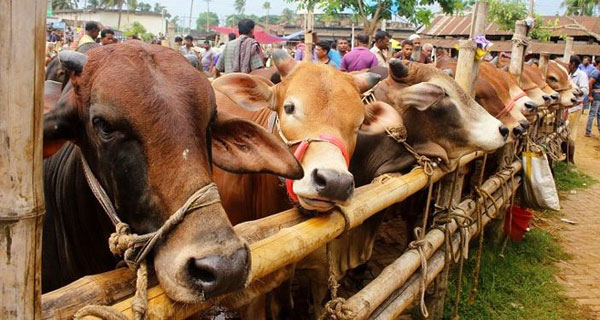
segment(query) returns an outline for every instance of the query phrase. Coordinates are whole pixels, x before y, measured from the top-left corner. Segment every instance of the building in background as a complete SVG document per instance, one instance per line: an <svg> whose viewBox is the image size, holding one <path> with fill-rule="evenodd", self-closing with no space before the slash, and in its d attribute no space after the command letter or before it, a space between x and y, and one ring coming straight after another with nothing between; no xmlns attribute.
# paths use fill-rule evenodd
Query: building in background
<svg viewBox="0 0 600 320"><path fill-rule="evenodd" d="M119 12L119 10L115 9L99 9L91 10L76 9L72 10L55 10L52 17L69 21L94 21L99 22L104 26L108 26L117 31ZM150 12L130 11L128 14L127 10L122 10L121 15L121 25L120 29L123 30L130 26L136 21L143 25L148 33L151 33L157 35L160 33L166 34L166 24L165 19L161 13ZM73 25L79 25L77 22Z"/></svg>

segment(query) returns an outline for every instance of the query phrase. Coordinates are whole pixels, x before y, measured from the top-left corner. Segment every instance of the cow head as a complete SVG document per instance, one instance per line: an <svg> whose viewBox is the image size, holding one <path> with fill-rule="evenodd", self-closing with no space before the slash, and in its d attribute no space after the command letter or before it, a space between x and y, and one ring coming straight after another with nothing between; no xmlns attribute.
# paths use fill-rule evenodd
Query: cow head
<svg viewBox="0 0 600 320"><path fill-rule="evenodd" d="M375 85L381 77L372 73L350 74L341 72L327 65L294 61L285 51L277 50L273 54L273 60L282 78L281 82L273 86L268 85L259 77L243 74L228 74L213 81L213 87L227 96L242 107L251 110L269 108L277 112L281 134L288 141L299 141L309 139L325 139L329 141L311 142L301 157L301 163L305 173L303 178L294 182L291 188L298 198L298 202L306 210L327 211L337 204L346 202L353 194L354 186L353 177L348 170L348 162L354 151L358 129L364 120L365 108L361 101L361 93ZM300 158L301 148L295 143L296 152Z"/></svg>
<svg viewBox="0 0 600 320"><path fill-rule="evenodd" d="M520 136L526 129L524 126L528 126L529 123L519 109L518 102L511 97L510 85L501 71L491 64L486 62L482 62L479 69L478 76L475 86L475 100L486 110L493 116L499 119L512 133L509 139ZM455 60L445 60L437 67L443 70L450 70L455 73L457 65Z"/></svg>
<svg viewBox="0 0 600 320"><path fill-rule="evenodd" d="M564 107L569 107L577 103L576 90L577 86L573 86L566 67L556 61L552 60L548 64L548 69L546 77L546 81L550 87L556 91L560 94L560 105Z"/></svg>
<svg viewBox="0 0 600 320"><path fill-rule="evenodd" d="M67 141L77 144L92 170L111 199L121 219L130 225L133 233L141 234L155 231L198 190L211 182L211 162L224 169L239 172L269 172L293 178L302 177L301 167L283 144L257 125L216 112L214 93L207 79L197 71L177 52L164 47L144 44L137 40L91 50L88 56L75 52L61 52L59 56L70 77L70 81L56 106L44 115L44 154L49 157ZM187 303L197 302L222 293L242 288L246 283L250 264L248 247L235 233L221 205L217 202L191 211L154 249L154 265L160 284L171 299Z"/></svg>
<svg viewBox="0 0 600 320"><path fill-rule="evenodd" d="M389 64L390 76L376 87L376 95L378 100L388 103L396 109L403 121L407 131L408 142L415 147L418 152L435 158L440 158L446 162L476 150L492 151L504 145L509 133L508 129L498 120L493 117L462 90L454 80L441 70L437 69L431 65L412 63L406 65L397 59L392 59Z"/></svg>
<svg viewBox="0 0 600 320"><path fill-rule="evenodd" d="M532 78L530 73L525 72L525 67L521 74L521 82L520 87L527 95L530 98L539 106L548 106L551 104L552 100L551 96L543 91L537 83Z"/></svg>
<svg viewBox="0 0 600 320"><path fill-rule="evenodd" d="M525 64L523 68L522 74L526 75L530 79L541 89L544 94L550 97L547 105L552 106L558 105L560 101L560 96L558 92L557 92L549 86L545 79L545 77L542 72L537 65L533 64L534 65L529 65Z"/></svg>

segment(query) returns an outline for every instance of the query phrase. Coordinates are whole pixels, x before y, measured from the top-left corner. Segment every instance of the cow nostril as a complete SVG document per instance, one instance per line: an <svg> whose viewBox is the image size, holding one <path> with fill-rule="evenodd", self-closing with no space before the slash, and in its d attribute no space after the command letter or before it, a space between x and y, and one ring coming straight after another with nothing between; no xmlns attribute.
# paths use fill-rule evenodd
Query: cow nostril
<svg viewBox="0 0 600 320"><path fill-rule="evenodd" d="M502 135L504 139L508 139L507 138L509 134L509 129L504 125L503 125L499 127L499 131L501 135Z"/></svg>
<svg viewBox="0 0 600 320"><path fill-rule="evenodd" d="M527 130L529 127L529 122L526 120L520 120L519 122L520 126L524 129L522 130Z"/></svg>
<svg viewBox="0 0 600 320"><path fill-rule="evenodd" d="M573 103L577 103L577 98L574 97L569 100Z"/></svg>
<svg viewBox="0 0 600 320"><path fill-rule="evenodd" d="M527 102L526 101L525 106L529 111L533 111L537 109L538 107L538 106L535 102L531 101L529 102Z"/></svg>
<svg viewBox="0 0 600 320"><path fill-rule="evenodd" d="M204 288L211 285L216 282L217 278L215 274L215 269L210 260L206 259L198 259L192 258L188 263L188 274L196 284Z"/></svg>
<svg viewBox="0 0 600 320"><path fill-rule="evenodd" d="M318 169L314 169L312 173L312 176L313 180L318 187L324 188L327 186L327 182L326 177L322 174L320 173Z"/></svg>
<svg viewBox="0 0 600 320"><path fill-rule="evenodd" d="M543 95L542 97L544 101L548 101L552 99L551 97L547 95Z"/></svg>
<svg viewBox="0 0 600 320"><path fill-rule="evenodd" d="M513 134L516 138L517 137L521 136L523 132L523 128L520 126L518 126L513 128Z"/></svg>
<svg viewBox="0 0 600 320"><path fill-rule="evenodd" d="M555 93L550 96L555 100L558 100L560 96L559 95L558 93Z"/></svg>

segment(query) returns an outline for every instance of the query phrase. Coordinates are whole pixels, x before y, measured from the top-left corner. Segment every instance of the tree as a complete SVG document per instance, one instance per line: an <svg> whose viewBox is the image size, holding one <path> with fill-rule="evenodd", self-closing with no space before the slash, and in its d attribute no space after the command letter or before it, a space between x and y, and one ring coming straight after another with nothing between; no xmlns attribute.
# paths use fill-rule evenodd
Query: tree
<svg viewBox="0 0 600 320"><path fill-rule="evenodd" d="M600 0L564 0L561 4L561 8L566 8L565 15L592 16L598 13L598 9L600 9Z"/></svg>
<svg viewBox="0 0 600 320"><path fill-rule="evenodd" d="M255 15L238 14L234 14L226 17L225 24L234 28L237 27L236 23L243 19L250 19L254 21L258 21L261 19Z"/></svg>
<svg viewBox="0 0 600 320"><path fill-rule="evenodd" d="M77 7L78 0L52 0L52 9L55 10L66 10L73 9Z"/></svg>
<svg viewBox="0 0 600 320"><path fill-rule="evenodd" d="M200 30L205 28L207 21L207 17L208 19L208 24L212 26L218 26L219 24L219 19L217 14L213 12L203 12L199 14L199 16L196 21L196 30Z"/></svg>
<svg viewBox="0 0 600 320"><path fill-rule="evenodd" d="M234 7L239 16L243 14L245 10L246 0L235 0Z"/></svg>
<svg viewBox="0 0 600 320"><path fill-rule="evenodd" d="M290 24L294 23L297 19L298 17L296 13L292 10L288 8L286 8L282 10L280 22L282 23L289 24Z"/></svg>
<svg viewBox="0 0 600 320"><path fill-rule="evenodd" d="M166 8L166 7L158 3L155 3L153 8L153 12L158 13L162 13Z"/></svg>
<svg viewBox="0 0 600 320"><path fill-rule="evenodd" d="M147 12L151 11L152 7L150 4L141 2L138 5L138 9L142 12Z"/></svg>
<svg viewBox="0 0 600 320"><path fill-rule="evenodd" d="M125 29L124 34L127 37L135 35L141 37L142 34L146 33L146 29L140 22L136 21L135 20L131 27Z"/></svg>
<svg viewBox="0 0 600 320"><path fill-rule="evenodd" d="M269 19L269 11L271 8L270 2L266 1L263 4L263 8L266 12L266 14L265 18L267 27L267 31L268 33Z"/></svg>
<svg viewBox="0 0 600 320"><path fill-rule="evenodd" d="M418 25L429 24L433 14L426 6L438 4L444 13L450 14L454 12L454 8L463 2L460 0L379 0L375 1L371 0L299 0L299 8L312 10L318 8L324 10L325 14L337 16L343 12L349 10L355 13L363 23L365 32L373 35L382 19L390 19L393 14L406 18L413 23ZM297 2L292 0L286 0L289 2Z"/></svg>

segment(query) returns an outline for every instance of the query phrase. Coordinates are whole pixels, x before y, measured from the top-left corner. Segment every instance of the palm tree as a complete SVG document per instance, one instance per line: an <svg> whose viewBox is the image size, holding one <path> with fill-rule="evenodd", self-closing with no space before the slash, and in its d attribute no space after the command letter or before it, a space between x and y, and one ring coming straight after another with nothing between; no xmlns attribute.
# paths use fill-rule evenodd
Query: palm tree
<svg viewBox="0 0 600 320"><path fill-rule="evenodd" d="M269 11L271 8L270 2L266 1L265 1L263 5L263 9L267 10L266 11L266 15L265 19L266 22L267 32L269 32Z"/></svg>
<svg viewBox="0 0 600 320"><path fill-rule="evenodd" d="M120 30L121 22L122 7L125 0L101 0L102 4L105 8L116 7L118 7L119 11L118 20L118 24L117 29Z"/></svg>
<svg viewBox="0 0 600 320"><path fill-rule="evenodd" d="M127 22L129 25L130 21L130 10L134 10L132 11L135 12L138 6L138 1L136 0L127 0Z"/></svg>
<svg viewBox="0 0 600 320"><path fill-rule="evenodd" d="M52 0L52 9L55 10L68 9L72 9L77 7L78 0Z"/></svg>
<svg viewBox="0 0 600 320"><path fill-rule="evenodd" d="M600 6L600 0L564 0L561 4L560 8L566 8L565 15L575 15L582 16L584 15L589 16L593 16L594 14Z"/></svg>
<svg viewBox="0 0 600 320"><path fill-rule="evenodd" d="M296 15L294 11L288 8L284 8L281 14L281 18L280 23L285 24L289 24L295 21L296 19Z"/></svg>
<svg viewBox="0 0 600 320"><path fill-rule="evenodd" d="M235 0L234 9L238 12L238 16L239 15L243 14L245 10L246 0Z"/></svg>

